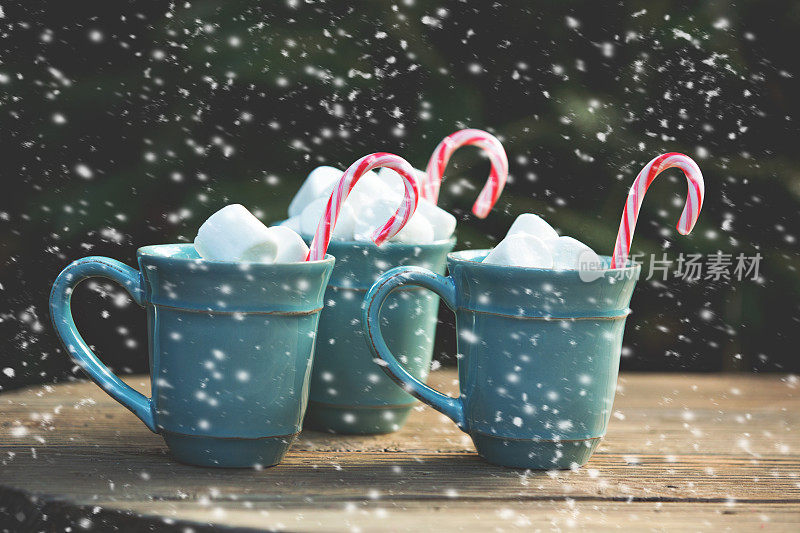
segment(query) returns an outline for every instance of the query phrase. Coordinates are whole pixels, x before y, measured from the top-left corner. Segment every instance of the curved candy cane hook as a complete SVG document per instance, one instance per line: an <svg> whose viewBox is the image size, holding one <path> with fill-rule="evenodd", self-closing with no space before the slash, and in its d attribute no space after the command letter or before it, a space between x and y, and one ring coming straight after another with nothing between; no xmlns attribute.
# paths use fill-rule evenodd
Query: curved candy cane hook
<svg viewBox="0 0 800 533"><path fill-rule="evenodd" d="M690 234L698 218L703 202L705 189L702 173L698 165L688 156L678 153L668 153L659 156L650 161L638 174L629 192L626 204L623 213L614 249L611 265L612 269L624 267L628 260L632 239L639 213L646 191L654 179L664 170L675 167L683 170L688 182L688 193L686 203L676 228L683 235Z"/></svg>
<svg viewBox="0 0 800 533"><path fill-rule="evenodd" d="M403 199L401 204L393 216L382 226L376 229L372 236L373 241L378 245L392 237L402 229L414 213L418 202L419 189L414 169L405 159L393 154L380 152L367 155L359 159L346 170L332 192L311 244L306 261L314 261L323 259L327 250L337 220L343 203L360 178L370 170L381 167L386 167L398 173L403 179L405 190Z"/></svg>
<svg viewBox="0 0 800 533"><path fill-rule="evenodd" d="M506 153L501 143L496 137L485 131L476 129L464 129L450 135L441 141L434 151L426 168L426 179L423 185L423 197L436 204L438 200L439 191L446 166L451 156L458 148L468 145L475 145L487 152L491 162L491 172L486 184L480 193L472 209L473 213L480 218L486 218L499 197L507 180L508 170L508 161Z"/></svg>

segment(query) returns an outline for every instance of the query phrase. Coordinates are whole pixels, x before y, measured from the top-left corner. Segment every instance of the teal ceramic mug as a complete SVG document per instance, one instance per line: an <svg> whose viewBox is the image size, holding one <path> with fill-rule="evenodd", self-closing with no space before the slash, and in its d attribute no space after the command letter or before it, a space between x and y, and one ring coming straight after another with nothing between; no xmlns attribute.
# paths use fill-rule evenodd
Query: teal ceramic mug
<svg viewBox="0 0 800 533"><path fill-rule="evenodd" d="M173 456L183 462L205 466L233 467L270 466L279 463L299 431L307 403L313 351L322 298L335 261L330 255L322 261L285 264L273 264L210 262L200 259L192 244L171 244L142 247L137 254L140 271L106 257L87 257L71 263L56 279L50 297L50 309L54 327L70 355L102 389L141 419L149 429L162 435ZM74 287L90 276L106 278L120 283L147 312L152 393L149 399L127 385L102 364L76 330L69 305Z"/></svg>
<svg viewBox="0 0 800 533"><path fill-rule="evenodd" d="M368 242L331 241L327 251L337 259L325 296L325 308L321 315L311 383L310 403L304 424L307 428L342 434L375 434L393 432L401 427L416 401L377 369L365 340L361 323L361 304L365 294L375 280L390 268L403 265L417 265L444 274L447 253L455 246L455 239L420 245L389 242L379 247ZM390 296L383 315L392 325L386 332L386 342L392 350L406 355L408 359L407 369L415 378L425 381L430 368L439 307L439 296L417 287L408 288Z"/></svg>
<svg viewBox="0 0 800 533"><path fill-rule="evenodd" d="M479 454L489 462L512 467L536 469L563 469L586 463L606 431L612 411L625 321L629 311L628 306L641 269L637 264L623 269L588 272L547 270L480 264L489 250L475 250L448 254L448 278L416 267L395 268L378 279L364 298L363 322L370 347L386 373L404 389L452 419L472 439ZM424 287L438 294L456 315L460 396L456 399L432 389L406 370L404 356L399 362L387 346L379 325L381 310L392 291L410 286Z"/></svg>

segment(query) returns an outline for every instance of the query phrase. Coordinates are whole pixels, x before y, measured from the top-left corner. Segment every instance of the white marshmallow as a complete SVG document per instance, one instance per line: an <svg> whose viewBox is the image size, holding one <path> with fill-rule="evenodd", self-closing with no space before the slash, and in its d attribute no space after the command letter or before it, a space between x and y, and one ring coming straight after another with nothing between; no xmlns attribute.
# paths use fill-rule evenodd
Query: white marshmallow
<svg viewBox="0 0 800 533"><path fill-rule="evenodd" d="M359 209L356 214L356 218L353 235L354 240L361 241L370 241L374 231L388 220L396 211L399 205L399 197L397 200L385 199L380 199ZM389 242L399 242L411 244L426 244L434 241L434 230L432 224L418 209L401 231L391 238Z"/></svg>
<svg viewBox="0 0 800 533"><path fill-rule="evenodd" d="M449 239L454 233L457 222L456 218L448 212L435 205L429 201L420 197L415 214L420 213L432 224L434 233L434 240L437 241ZM405 194L405 189L401 177L393 170L383 167L378 171L378 175L385 187L389 189L392 200L399 206L400 198ZM415 168L420 185L426 178L426 172Z"/></svg>
<svg viewBox="0 0 800 533"><path fill-rule="evenodd" d="M300 235L288 227L281 225L267 228L271 235L278 243L278 250L273 263L291 263L304 261L308 254L309 248Z"/></svg>
<svg viewBox="0 0 800 533"><path fill-rule="evenodd" d="M405 191L405 186L403 182L403 179L398 173L391 169L386 167L381 167L377 173L379 178L392 194L396 196L403 196ZM420 188L427 178L424 170L414 169L418 184L419 184Z"/></svg>
<svg viewBox="0 0 800 533"><path fill-rule="evenodd" d="M558 270L597 270L601 268L602 263L599 257L591 248L579 241L571 237L563 236L548 242L553 254L554 268Z"/></svg>
<svg viewBox="0 0 800 533"><path fill-rule="evenodd" d="M372 233L379 224L383 224L397 210L405 191L401 177L394 171L384 167L377 172L371 171L364 174L355 185L343 205L332 236L333 240L350 240L369 241ZM289 218L279 225L286 226L307 237L313 236L331 193L343 172L332 167L318 167L311 172L292 201L289 208ZM390 241L423 244L450 238L455 230L456 218L444 210L420 198L415 214L405 227ZM425 171L415 169L420 181L425 178Z"/></svg>
<svg viewBox="0 0 800 533"><path fill-rule="evenodd" d="M360 207L358 211L355 215L355 220L353 234L353 239L357 241L371 241L371 236L375 229L387 221L394 212L391 207L390 201L385 199L377 199Z"/></svg>
<svg viewBox="0 0 800 533"><path fill-rule="evenodd" d="M304 208L317 198L324 196L329 196L335 185L342 176L343 171L330 166L320 166L311 171L291 201L288 208L288 216L293 217L301 214Z"/></svg>
<svg viewBox="0 0 800 533"><path fill-rule="evenodd" d="M547 244L539 238L526 233L518 233L514 235L509 235L499 243L486 257L482 262L489 264L534 268L549 269L553 268L553 256Z"/></svg>
<svg viewBox="0 0 800 533"><path fill-rule="evenodd" d="M379 178L386 189L387 189L391 196L403 196L405 188L403 182L402 177L393 170L382 166L377 172Z"/></svg>
<svg viewBox="0 0 800 533"><path fill-rule="evenodd" d="M291 229L298 234L302 233L301 228L301 219L300 215L296 215L285 220L279 223L280 226L287 227Z"/></svg>
<svg viewBox="0 0 800 533"><path fill-rule="evenodd" d="M420 214L432 225L434 240L437 241L449 239L453 234L455 230L457 222L455 216L433 204L424 198L418 201L417 209L412 219Z"/></svg>
<svg viewBox="0 0 800 533"><path fill-rule="evenodd" d="M389 196L389 192L387 191L386 187L375 171L369 171L362 176L355 185L348 196L346 202L350 202L352 206L363 205L364 202L371 202L379 198L385 198ZM329 192L326 199L330 194Z"/></svg>
<svg viewBox="0 0 800 533"><path fill-rule="evenodd" d="M195 247L202 258L215 261L242 261L273 262L278 252L279 243L274 234L270 233L266 226L243 206L239 204L232 204L221 209L212 215L202 224L194 241Z"/></svg>
<svg viewBox="0 0 800 533"><path fill-rule="evenodd" d="M314 235L327 205L329 197L322 197L314 200L305 207L300 216L300 224L301 234L310 237ZM347 200L341 205L340 213L331 237L334 240L353 240L353 234L355 222L355 212L351 205L351 201Z"/></svg>
<svg viewBox="0 0 800 533"><path fill-rule="evenodd" d="M558 233L545 221L540 217L534 214L526 213L518 216L507 233L507 237L521 233L526 233L538 238L546 242L550 240L558 238Z"/></svg>
<svg viewBox="0 0 800 533"><path fill-rule="evenodd" d="M408 222L395 236L390 239L390 242L396 242L410 244L427 244L435 241L435 235L434 228L430 221L421 213L417 210Z"/></svg>

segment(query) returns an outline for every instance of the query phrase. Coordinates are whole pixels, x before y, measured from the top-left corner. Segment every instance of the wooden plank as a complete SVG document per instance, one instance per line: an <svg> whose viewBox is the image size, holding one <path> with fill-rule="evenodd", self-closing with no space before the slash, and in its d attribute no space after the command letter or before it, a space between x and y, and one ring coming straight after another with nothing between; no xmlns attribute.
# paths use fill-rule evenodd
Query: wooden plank
<svg viewBox="0 0 800 533"><path fill-rule="evenodd" d="M800 432L794 431L800 421L800 379L789 377L690 375L622 375L609 431L601 450L615 453L644 452L654 448L661 454L681 453L689 449L706 453L742 453L767 454L800 449ZM130 414L90 383L38 387L0 395L0 430L8 425L25 427L25 436L7 439L0 433L1 444L35 445L39 439L46 439L48 446L79 444L123 447L129 443L120 438L120 427L135 440L134 448L141 444L161 446L161 438L151 433ZM292 450L343 451L380 451L385 450L470 452L474 450L468 437L461 432L445 417L426 407L420 405L401 432L375 437L328 436L312 432L304 433ZM452 371L434 372L431 379L446 392L455 393L456 387ZM145 379L139 377L127 380L139 390L148 394L149 386Z"/></svg>
<svg viewBox="0 0 800 533"><path fill-rule="evenodd" d="M508 502L500 506L475 505L470 503L400 504L368 503L359 502L333 507L324 506L313 509L272 509L261 512L256 508L245 511L238 507L218 506L211 510L202 509L174 514L201 523L207 522L212 514L215 521L239 527L262 528L266 522L280 529L315 532L346 532L359 531L382 532L411 531L509 531L552 531L556 530L629 531L673 530L678 531L743 531L756 530L797 532L800 505L776 505L637 502L616 502L599 506L595 502L567 501ZM139 505L136 510L152 516L173 516L174 509L167 504L157 503L154 507Z"/></svg>
<svg viewBox="0 0 800 533"><path fill-rule="evenodd" d="M624 522L637 530L653 521L675 527L702 524L780 528L800 521L800 402L800 381L791 376L622 375L608 436L587 467L567 472L527 472L488 465L476 455L468 437L441 415L420 405L402 430L392 435L353 438L305 431L280 466L261 471L204 469L180 464L170 458L162 441L90 382L45 386L0 395L0 488L41 495L44 501L61 501L71 506L173 519L252 527L286 527L304 530L367 529L425 527L432 514L455 527L484 529L488 527L566 527L571 524L615 527ZM453 370L434 372L430 379L437 386L453 394L457 387ZM133 377L128 383L147 393L147 378Z"/></svg>
<svg viewBox="0 0 800 533"><path fill-rule="evenodd" d="M3 484L38 493L58 493L59 487L80 503L91 503L106 495L111 500L147 499L178 501L187 499L228 499L300 504L318 501L346 501L376 498L401 501L418 498L430 501L450 498L451 493L475 501L530 500L578 498L606 501L624 500L659 501L691 500L714 502L737 500L756 502L800 501L800 460L772 459L757 460L731 456L682 455L668 461L659 456L640 456L642 463L631 464L621 455L599 454L584 468L571 472L525 472L489 465L471 453L420 454L361 452L296 452L289 455L281 465L262 472L209 470L174 463L169 456L156 449L115 451L69 447L55 452L15 448L13 458L5 458Z"/></svg>
<svg viewBox="0 0 800 533"><path fill-rule="evenodd" d="M166 528L184 532L216 531L219 524L245 531L278 530L319 532L386 531L486 531L538 531L565 530L622 531L664 530L687 531L746 531L755 530L796 532L800 506L793 504L744 504L740 502L711 503L657 502L614 502L600 505L579 500L520 502L511 501L496 507L456 501L444 502L400 502L361 501L329 505L321 504L312 508L263 507L257 504L246 508L236 504L196 502L192 504L165 502L131 502L123 509L98 506L73 506L39 500L38 515L25 514L0 503L0 529L62 531L56 524L74 524L83 529L126 531L160 531ZM23 502L16 502L19 509Z"/></svg>

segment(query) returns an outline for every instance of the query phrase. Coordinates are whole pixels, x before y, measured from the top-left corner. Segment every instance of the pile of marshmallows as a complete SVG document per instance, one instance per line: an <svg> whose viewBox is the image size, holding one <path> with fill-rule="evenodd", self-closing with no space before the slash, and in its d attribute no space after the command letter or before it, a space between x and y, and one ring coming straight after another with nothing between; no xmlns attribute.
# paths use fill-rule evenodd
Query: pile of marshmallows
<svg viewBox="0 0 800 533"><path fill-rule="evenodd" d="M604 267L602 260L590 247L571 237L559 235L546 221L534 214L522 214L513 223L506 236L481 262L489 264L545 269L566 270L600 270Z"/></svg>
<svg viewBox="0 0 800 533"><path fill-rule="evenodd" d="M277 263L302 262L308 255L309 249L301 234L309 238L314 235L332 191L343 175L342 170L322 165L311 172L288 206L289 218L276 226L268 227L240 204L228 205L211 216L200 228L194 242L197 251L202 258L215 261ZM484 259L483 263L533 268L565 270L599 269L602 261L590 248L572 237L560 237L548 223L534 214L523 214L516 219L505 237ZM347 241L371 241L372 230L393 214L402 200L404 189L401 176L387 168L381 168L378 172L370 171L359 180L343 205L331 239ZM412 244L424 244L449 239L455 231L456 221L454 216L425 199L420 198L415 213L404 227L390 241Z"/></svg>
<svg viewBox="0 0 800 533"><path fill-rule="evenodd" d="M331 193L345 172L330 166L320 166L310 173L290 203L288 210L289 218L276 226L268 227L240 204L228 205L211 216L200 228L194 242L196 250L203 259L216 261L275 263L301 262L306 259L309 249L301 235L311 238L316 231ZM371 235L375 228L393 215L403 199L404 189L402 178L391 169L381 168L378 172L370 171L359 179L342 207L332 235L332 240L371 242ZM390 241L411 244L425 244L448 239L454 234L457 219L451 214L420 197L415 213L408 222ZM416 170L422 181L424 171Z"/></svg>
<svg viewBox="0 0 800 533"><path fill-rule="evenodd" d="M343 204L332 235L332 240L349 241L371 241L372 232L393 215L403 199L404 189L402 178L394 171L388 168L380 168L377 172L369 171L360 178ZM290 203L288 210L289 218L280 224L306 236L313 236L326 207L330 195L342 177L344 171L328 166L320 166L311 172ZM448 239L453 235L456 225L456 217L420 196L415 212L404 227L388 241L412 244L426 244ZM425 182L425 171L415 169L419 183Z"/></svg>

